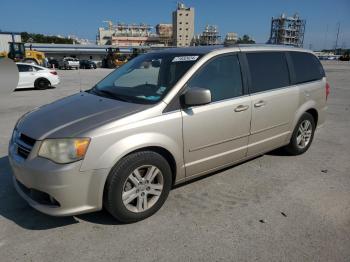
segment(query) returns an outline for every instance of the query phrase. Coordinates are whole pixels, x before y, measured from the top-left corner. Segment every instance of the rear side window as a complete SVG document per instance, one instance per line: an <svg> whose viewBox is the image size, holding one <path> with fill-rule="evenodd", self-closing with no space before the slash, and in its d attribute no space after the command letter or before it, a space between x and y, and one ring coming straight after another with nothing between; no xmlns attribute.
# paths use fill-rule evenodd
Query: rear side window
<svg viewBox="0 0 350 262"><path fill-rule="evenodd" d="M43 68L39 68L39 67L34 66L32 67L36 70L34 71L39 71L43 70Z"/></svg>
<svg viewBox="0 0 350 262"><path fill-rule="evenodd" d="M250 71L251 78L251 82L250 93L255 93L283 87L290 85L290 80L288 67L286 59L284 52L257 52L255 53L248 53L246 54Z"/></svg>
<svg viewBox="0 0 350 262"><path fill-rule="evenodd" d="M240 65L237 55L226 55L224 56L220 56L208 62L199 72L195 74L193 78L188 82L187 87L190 88L197 87L209 89L211 92L213 102L232 98L240 96L243 94L242 81Z"/></svg>
<svg viewBox="0 0 350 262"><path fill-rule="evenodd" d="M293 64L293 68L295 73L295 84L303 83L322 79L325 75L323 68L320 62L319 61L313 54L300 52L289 52Z"/></svg>
<svg viewBox="0 0 350 262"><path fill-rule="evenodd" d="M27 65L17 64L17 65L19 72L30 72L34 71L32 66Z"/></svg>

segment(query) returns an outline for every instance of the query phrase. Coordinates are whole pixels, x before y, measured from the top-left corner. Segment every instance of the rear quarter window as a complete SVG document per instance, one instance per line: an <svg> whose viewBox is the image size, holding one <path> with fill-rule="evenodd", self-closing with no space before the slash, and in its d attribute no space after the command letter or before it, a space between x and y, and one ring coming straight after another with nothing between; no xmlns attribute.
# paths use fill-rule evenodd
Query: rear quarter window
<svg viewBox="0 0 350 262"><path fill-rule="evenodd" d="M28 65L17 64L17 65L19 72L30 72L34 71L32 66Z"/></svg>
<svg viewBox="0 0 350 262"><path fill-rule="evenodd" d="M34 66L32 67L36 70L34 71L38 71L45 70L43 68L39 68L39 67Z"/></svg>
<svg viewBox="0 0 350 262"><path fill-rule="evenodd" d="M292 62L295 76L294 83L295 84L305 83L307 82L314 81L322 79L325 75L324 69L323 68L320 62L317 57L310 53L296 52L289 52Z"/></svg>
<svg viewBox="0 0 350 262"><path fill-rule="evenodd" d="M258 52L246 53L251 78L250 93L254 93L261 92L284 87L290 85L290 80L289 71L285 54L284 52L271 52Z"/></svg>

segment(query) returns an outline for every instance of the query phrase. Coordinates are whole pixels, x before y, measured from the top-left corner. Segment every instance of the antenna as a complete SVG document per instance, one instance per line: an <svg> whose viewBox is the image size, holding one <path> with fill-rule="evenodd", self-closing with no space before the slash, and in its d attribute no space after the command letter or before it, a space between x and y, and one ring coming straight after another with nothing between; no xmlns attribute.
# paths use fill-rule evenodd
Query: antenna
<svg viewBox="0 0 350 262"><path fill-rule="evenodd" d="M82 88L82 84L81 71L80 73L81 70L79 65L78 69L79 81L79 92L83 92Z"/></svg>
<svg viewBox="0 0 350 262"><path fill-rule="evenodd" d="M327 23L325 34L325 36L323 48L324 49L326 50L327 48L326 49L327 43L328 29L328 25Z"/></svg>
<svg viewBox="0 0 350 262"><path fill-rule="evenodd" d="M82 87L82 80L80 66L80 59L78 58L77 59L79 62L78 68L76 69L78 69L79 85L79 92L83 92ZM81 51L77 53L78 57L82 57L81 56ZM77 34L76 35L77 37Z"/></svg>
<svg viewBox="0 0 350 262"><path fill-rule="evenodd" d="M81 74L80 63L80 59L79 61L78 71L79 79L79 92L83 92L82 87L82 79ZM81 53L82 52L78 53L81 54Z"/></svg>
<svg viewBox="0 0 350 262"><path fill-rule="evenodd" d="M337 45L338 47L338 42L340 27L340 22L338 22L337 25L337 32L335 46L334 52L336 55Z"/></svg>

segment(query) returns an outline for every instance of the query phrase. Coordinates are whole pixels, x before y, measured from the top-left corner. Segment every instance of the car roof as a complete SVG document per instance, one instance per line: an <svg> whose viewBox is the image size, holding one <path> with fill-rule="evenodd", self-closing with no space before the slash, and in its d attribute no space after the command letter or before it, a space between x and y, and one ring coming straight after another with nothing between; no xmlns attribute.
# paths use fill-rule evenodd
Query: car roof
<svg viewBox="0 0 350 262"><path fill-rule="evenodd" d="M211 51L223 48L223 46L219 45L211 46L200 46L192 47L194 46L188 47L175 47L163 49L159 50L155 49L154 52L161 53L181 54L206 54L211 52Z"/></svg>
<svg viewBox="0 0 350 262"><path fill-rule="evenodd" d="M160 53L184 54L200 54L204 55L214 51L218 51L222 50L223 51L231 49L237 51L237 48L243 51L269 51L267 50L276 51L295 51L312 52L312 51L292 46L281 45L261 44L235 44L231 45L226 45L228 46L220 45L205 46L187 47L180 47L168 48L161 50L154 50L155 52Z"/></svg>
<svg viewBox="0 0 350 262"><path fill-rule="evenodd" d="M42 69L46 69L47 71L48 68L40 66L35 64L29 63L18 62L15 64L20 65L27 65L37 67Z"/></svg>

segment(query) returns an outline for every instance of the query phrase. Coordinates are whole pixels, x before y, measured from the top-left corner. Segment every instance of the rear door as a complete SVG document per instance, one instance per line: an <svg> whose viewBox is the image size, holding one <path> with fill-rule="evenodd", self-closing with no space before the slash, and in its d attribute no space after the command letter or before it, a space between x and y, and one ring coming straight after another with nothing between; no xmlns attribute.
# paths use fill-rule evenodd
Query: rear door
<svg viewBox="0 0 350 262"><path fill-rule="evenodd" d="M199 87L210 89L212 96L212 103L206 105L182 109L183 126L184 155L186 170L186 176L190 176L199 175L216 168L225 166L246 157L251 115L251 103L249 95L245 94L243 90L242 78L239 59L236 54L220 55L214 58L204 65L192 78L187 84L187 88Z"/></svg>
<svg viewBox="0 0 350 262"><path fill-rule="evenodd" d="M291 82L290 78L288 65L285 52L267 51L260 51L258 52L247 52L246 55L248 67L250 74L250 79L249 90L252 101L252 118L248 150L248 156L252 156L278 147L285 144L287 138L290 133L290 126L294 118L298 106L299 94L298 86L291 86Z"/></svg>

